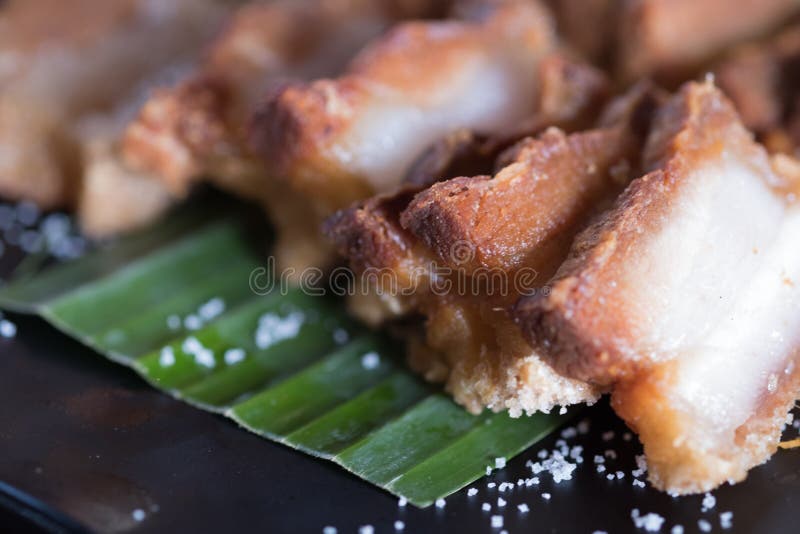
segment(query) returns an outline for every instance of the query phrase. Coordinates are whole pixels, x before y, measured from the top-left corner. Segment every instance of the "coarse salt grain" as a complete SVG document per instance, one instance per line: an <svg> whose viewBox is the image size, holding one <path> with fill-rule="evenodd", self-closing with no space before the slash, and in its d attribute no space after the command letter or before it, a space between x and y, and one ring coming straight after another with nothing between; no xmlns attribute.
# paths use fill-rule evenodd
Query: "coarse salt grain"
<svg viewBox="0 0 800 534"><path fill-rule="evenodd" d="M400 497L398 501L398 506L401 507L405 507L407 504L407 499L403 497Z"/></svg>
<svg viewBox="0 0 800 534"><path fill-rule="evenodd" d="M712 528L712 526L710 522L704 519L700 519L697 524L700 531L705 532L710 532Z"/></svg>
<svg viewBox="0 0 800 534"><path fill-rule="evenodd" d="M728 529L732 528L733 512L727 511L719 514L720 524L722 529Z"/></svg>
<svg viewBox="0 0 800 534"><path fill-rule="evenodd" d="M567 409L565 406L561 406L561 407L559 410L559 415L563 415L567 413Z"/></svg>
<svg viewBox="0 0 800 534"><path fill-rule="evenodd" d="M322 530L323 534L337 534L337 528L332 526L324 526Z"/></svg>
<svg viewBox="0 0 800 534"><path fill-rule="evenodd" d="M146 514L144 510L140 509L136 509L132 511L132 516L135 521L140 522L144 520L146 516Z"/></svg>
<svg viewBox="0 0 800 534"><path fill-rule="evenodd" d="M246 354L244 350L240 348L232 348L225 351L224 356L224 360L227 365L233 365L242 361L245 359Z"/></svg>
<svg viewBox="0 0 800 534"><path fill-rule="evenodd" d="M181 327L182 321L178 315L173 314L168 316L166 321L167 325L170 330L177 330Z"/></svg>
<svg viewBox="0 0 800 534"><path fill-rule="evenodd" d="M4 338L11 338L15 337L17 332L17 328L15 324L8 320L2 319L0 322L0 335Z"/></svg>
<svg viewBox="0 0 800 534"><path fill-rule="evenodd" d="M542 493L541 496L544 500L550 500L551 498L551 494L549 493Z"/></svg>
<svg viewBox="0 0 800 534"><path fill-rule="evenodd" d="M598 473L602 473L606 471L606 467L604 465L600 464L599 463L596 467L596 469Z"/></svg>
<svg viewBox="0 0 800 534"><path fill-rule="evenodd" d="M203 322L197 315L191 314L185 318L183 322L184 326L187 330L194 331L199 330L203 326Z"/></svg>
<svg viewBox="0 0 800 534"><path fill-rule="evenodd" d="M279 342L296 337L306 320L305 314L299 311L294 311L283 317L275 313L270 312L262 315L259 319L257 328L255 334L255 340L256 346L260 349L266 349Z"/></svg>
<svg viewBox="0 0 800 534"><path fill-rule="evenodd" d="M498 497L497 502L497 506L500 508L505 507L507 503L502 497Z"/></svg>
<svg viewBox="0 0 800 534"><path fill-rule="evenodd" d="M618 480L624 478L624 472L620 471L618 471L614 474L616 474L616 477Z"/></svg>
<svg viewBox="0 0 800 534"><path fill-rule="evenodd" d="M654 513L649 513L643 516L641 515L639 509L633 509L631 513L631 517L636 528L642 528L646 531L651 532L656 532L660 530L665 520L662 516Z"/></svg>
<svg viewBox="0 0 800 534"><path fill-rule="evenodd" d="M522 513L528 513L530 509L528 505L524 503L517 505L518 510Z"/></svg>
<svg viewBox="0 0 800 534"><path fill-rule="evenodd" d="M396 531L400 531L404 530L405 526L405 523L402 521L398 520L394 522L394 528Z"/></svg>
<svg viewBox="0 0 800 534"><path fill-rule="evenodd" d="M175 356L173 348L170 346L166 346L161 349L159 360L159 364L163 367L168 367L172 366L175 362Z"/></svg>
<svg viewBox="0 0 800 534"><path fill-rule="evenodd" d="M444 508L446 504L445 500L446 499L440 498L435 501L435 506L438 508Z"/></svg>
<svg viewBox="0 0 800 534"><path fill-rule="evenodd" d="M484 502L483 504L482 502L482 510L487 512L491 510L491 505L488 503Z"/></svg>
<svg viewBox="0 0 800 534"><path fill-rule="evenodd" d="M475 496L478 492L479 491L475 488L469 488L467 492L467 495L470 497Z"/></svg>
<svg viewBox="0 0 800 534"><path fill-rule="evenodd" d="M491 516L491 526L494 528L498 528L502 527L504 523L504 519L503 516L498 515L495 515Z"/></svg>
<svg viewBox="0 0 800 534"><path fill-rule="evenodd" d="M711 493L706 493L702 501L701 511L705 513L714 508L716 504L716 499Z"/></svg>
<svg viewBox="0 0 800 534"><path fill-rule="evenodd" d="M671 528L670 533L673 534L684 534L684 529L682 525L675 525Z"/></svg>
<svg viewBox="0 0 800 534"><path fill-rule="evenodd" d="M345 344L349 339L349 335L347 331L341 328L336 328L333 332L332 336L335 343L339 345Z"/></svg>
<svg viewBox="0 0 800 534"><path fill-rule="evenodd" d="M577 436L577 429L574 427L568 427L561 431L561 437L565 439L571 439Z"/></svg>
<svg viewBox="0 0 800 534"><path fill-rule="evenodd" d="M214 319L225 311L225 303L223 299L219 297L214 297L200 306L198 309L198 314L203 320L207 322Z"/></svg>
<svg viewBox="0 0 800 534"><path fill-rule="evenodd" d="M645 487L645 483L638 479L633 479L632 484L634 486L641 487L639 488L643 488Z"/></svg>
<svg viewBox="0 0 800 534"><path fill-rule="evenodd" d="M380 364L380 355L376 352L372 351L364 354L361 358L361 364L364 369L369 370L373 370L377 368Z"/></svg>
<svg viewBox="0 0 800 534"><path fill-rule="evenodd" d="M496 470L497 469L502 469L506 467L506 458L504 457L499 457L494 460Z"/></svg>
<svg viewBox="0 0 800 534"><path fill-rule="evenodd" d="M371 525L364 525L359 527L359 531L358 529L359 534L374 534L374 527Z"/></svg>
<svg viewBox="0 0 800 534"><path fill-rule="evenodd" d="M488 483L487 484L487 488L492 489L496 487L496 483L494 482L490 482Z"/></svg>
<svg viewBox="0 0 800 534"><path fill-rule="evenodd" d="M599 455L595 455L593 459L594 463L597 464L601 464L605 463L605 459L603 456Z"/></svg>

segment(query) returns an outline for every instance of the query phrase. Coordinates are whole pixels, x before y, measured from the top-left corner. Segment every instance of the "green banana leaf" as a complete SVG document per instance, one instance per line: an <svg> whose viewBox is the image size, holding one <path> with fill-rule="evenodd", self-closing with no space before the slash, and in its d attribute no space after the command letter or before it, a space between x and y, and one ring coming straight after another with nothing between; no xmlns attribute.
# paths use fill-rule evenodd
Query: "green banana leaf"
<svg viewBox="0 0 800 534"><path fill-rule="evenodd" d="M278 287L267 293L251 290L251 276L269 280L265 261L252 241L243 216L225 211L210 219L206 210L191 210L173 215L149 229L103 247L75 261L26 274L0 290L0 308L39 315L70 336L119 363L132 368L155 387L200 408L223 414L254 433L338 464L362 478L422 508L480 478L497 457L512 458L564 422L565 415L541 415L512 419L505 414L470 415L436 388L421 381L405 367L399 345L349 320L338 300Z"/></svg>

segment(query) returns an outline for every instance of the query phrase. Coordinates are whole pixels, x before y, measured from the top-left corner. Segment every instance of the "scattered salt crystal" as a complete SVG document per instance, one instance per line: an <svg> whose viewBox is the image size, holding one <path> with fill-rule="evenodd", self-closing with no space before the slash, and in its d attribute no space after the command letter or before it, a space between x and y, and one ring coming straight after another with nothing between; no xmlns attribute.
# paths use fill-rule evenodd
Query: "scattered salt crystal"
<svg viewBox="0 0 800 534"><path fill-rule="evenodd" d="M405 507L407 504L407 499L403 497L400 497L398 501L398 506L401 507Z"/></svg>
<svg viewBox="0 0 800 534"><path fill-rule="evenodd" d="M16 217L19 222L26 226L31 226L39 219L39 210L35 203L28 201L22 201L16 205Z"/></svg>
<svg viewBox="0 0 800 534"><path fill-rule="evenodd" d="M665 520L662 516L654 513L649 513L643 516L640 515L640 511L637 509L633 509L631 513L631 517L636 528L642 528L646 531L651 532L656 532L660 530Z"/></svg>
<svg viewBox="0 0 800 534"><path fill-rule="evenodd" d="M516 485L519 487L523 486L525 484L525 480L521 478L519 480L518 478Z"/></svg>
<svg viewBox="0 0 800 534"><path fill-rule="evenodd" d="M611 481L612 480L616 479L615 478L614 474L610 473L606 475L607 480Z"/></svg>
<svg viewBox="0 0 800 534"><path fill-rule="evenodd" d="M346 343L349 339L349 335L347 331L341 328L336 328L333 333L333 338L334 342L338 345L342 345Z"/></svg>
<svg viewBox="0 0 800 534"><path fill-rule="evenodd" d="M136 509L132 511L132 516L135 521L140 522L144 520L146 516L146 514L144 510L140 509Z"/></svg>
<svg viewBox="0 0 800 534"><path fill-rule="evenodd" d="M380 357L377 352L371 351L363 355L361 359L361 364L364 369L371 370L376 369L380 364Z"/></svg>
<svg viewBox="0 0 800 534"><path fill-rule="evenodd" d="M278 342L296 337L306 320L305 314L299 311L294 311L283 317L275 313L270 312L264 314L259 318L258 325L255 334L255 340L256 346L260 349L266 349Z"/></svg>
<svg viewBox="0 0 800 534"><path fill-rule="evenodd" d="M603 433L602 432L601 439L604 441L610 441L614 438L615 434L613 431L607 431Z"/></svg>
<svg viewBox="0 0 800 534"><path fill-rule="evenodd" d="M332 526L326 526L322 529L323 534L337 534L337 528Z"/></svg>
<svg viewBox="0 0 800 534"><path fill-rule="evenodd" d="M394 522L394 528L396 531L400 531L404 530L405 526L405 523L402 521L398 520Z"/></svg>
<svg viewBox="0 0 800 534"><path fill-rule="evenodd" d="M159 360L159 364L163 367L169 367L175 364L175 356L173 348L170 346L166 346L161 349Z"/></svg>
<svg viewBox="0 0 800 534"><path fill-rule="evenodd" d="M522 513L528 513L530 509L528 505L524 503L517 505L518 510Z"/></svg>
<svg viewBox="0 0 800 534"><path fill-rule="evenodd" d="M595 455L593 459L594 463L597 464L601 464L605 463L605 457L600 455Z"/></svg>
<svg viewBox="0 0 800 534"><path fill-rule="evenodd" d="M634 486L641 487L639 488L643 488L645 487L645 483L640 480L636 479L633 479L632 484Z"/></svg>
<svg viewBox="0 0 800 534"><path fill-rule="evenodd" d="M710 532L712 528L712 526L710 522L704 519L700 519L699 521L698 519L698 527L700 531L705 532Z"/></svg>
<svg viewBox="0 0 800 534"><path fill-rule="evenodd" d="M502 497L498 497L497 502L497 506L501 508L504 507L507 503Z"/></svg>
<svg viewBox="0 0 800 534"><path fill-rule="evenodd" d="M616 477L618 480L624 478L624 472L620 471L617 471L616 473Z"/></svg>
<svg viewBox="0 0 800 534"><path fill-rule="evenodd" d="M494 515L492 516L491 517L491 527L496 528L500 528L503 526L504 522L503 516L498 515Z"/></svg>
<svg viewBox="0 0 800 534"><path fill-rule="evenodd" d="M194 354L195 360L198 364L208 368L212 368L216 365L216 361L214 358L213 352L206 348L202 349Z"/></svg>
<svg viewBox="0 0 800 534"><path fill-rule="evenodd" d="M167 317L167 325L170 330L177 330L181 327L182 321L178 315L173 314Z"/></svg>
<svg viewBox="0 0 800 534"><path fill-rule="evenodd" d="M542 449L543 450L538 451L537 456L538 458L543 459L547 458L548 457L548 453L546 450Z"/></svg>
<svg viewBox="0 0 800 534"><path fill-rule="evenodd" d="M441 498L440 498L435 501L435 506L438 508L444 508L446 504L446 503L445 499Z"/></svg>
<svg viewBox="0 0 800 534"><path fill-rule="evenodd" d="M595 531L591 534L608 534L608 532L606 531L601 531L597 530L599 531Z"/></svg>
<svg viewBox="0 0 800 534"><path fill-rule="evenodd" d="M5 318L0 321L0 336L4 338L11 338L15 337L17 332L17 328L15 324Z"/></svg>
<svg viewBox="0 0 800 534"><path fill-rule="evenodd" d="M559 411L559 415L563 415L567 413L567 408L565 406L561 406L560 410Z"/></svg>
<svg viewBox="0 0 800 534"><path fill-rule="evenodd" d="M715 507L716 503L716 499L711 493L706 493L702 501L702 505L701 510L703 513L707 512Z"/></svg>
<svg viewBox="0 0 800 534"><path fill-rule="evenodd" d="M203 327L203 323L198 315L191 314L185 318L183 322L184 326L187 330L193 331L198 330Z"/></svg>
<svg viewBox="0 0 800 534"><path fill-rule="evenodd" d="M541 496L544 500L550 500L551 498L551 494L549 493L542 493Z"/></svg>
<svg viewBox="0 0 800 534"><path fill-rule="evenodd" d="M486 484L489 489L492 489L496 487L496 483L494 482L490 482Z"/></svg>
<svg viewBox="0 0 800 534"><path fill-rule="evenodd" d="M225 351L224 356L224 360L227 365L233 365L240 362L245 359L246 354L244 350L240 348L232 348Z"/></svg>
<svg viewBox="0 0 800 534"><path fill-rule="evenodd" d="M565 439L571 439L577 436L578 430L574 427L568 427L561 431L561 437Z"/></svg>
<svg viewBox="0 0 800 534"><path fill-rule="evenodd" d="M489 476L491 474L492 470L491 466L488 466L487 464L485 471L486 476Z"/></svg>
<svg viewBox="0 0 800 534"><path fill-rule="evenodd" d="M482 502L482 510L487 512L491 510L491 505L488 503L484 502L483 504Z"/></svg>
<svg viewBox="0 0 800 534"><path fill-rule="evenodd" d="M599 463L596 467L597 473L602 473L606 471L606 467L604 465L600 464Z"/></svg>
<svg viewBox="0 0 800 534"><path fill-rule="evenodd" d="M636 455L635 460L637 465L637 469L632 471L632 475L635 477L639 477L643 475L647 472L647 468L646 457L643 455Z"/></svg>
<svg viewBox="0 0 800 534"><path fill-rule="evenodd" d="M732 524L733 514L731 511L721 512L719 516L720 521L720 525L722 529L728 529L732 528Z"/></svg>
<svg viewBox="0 0 800 534"><path fill-rule="evenodd" d="M371 525L363 525L365 526L360 526L358 530L359 534L374 534L374 527Z"/></svg>
<svg viewBox="0 0 800 534"><path fill-rule="evenodd" d="M497 469L502 469L506 467L506 458L502 457L499 457L494 460L496 470Z"/></svg>
<svg viewBox="0 0 800 534"><path fill-rule="evenodd" d="M670 534L684 534L684 529L682 525L674 525L670 531Z"/></svg>
<svg viewBox="0 0 800 534"><path fill-rule="evenodd" d="M214 297L199 307L198 314L203 320L207 322L214 319L225 311L225 304L224 300L218 297Z"/></svg>
<svg viewBox="0 0 800 534"><path fill-rule="evenodd" d="M467 492L467 495L471 497L476 495L478 492L479 491L475 488L469 488Z"/></svg>

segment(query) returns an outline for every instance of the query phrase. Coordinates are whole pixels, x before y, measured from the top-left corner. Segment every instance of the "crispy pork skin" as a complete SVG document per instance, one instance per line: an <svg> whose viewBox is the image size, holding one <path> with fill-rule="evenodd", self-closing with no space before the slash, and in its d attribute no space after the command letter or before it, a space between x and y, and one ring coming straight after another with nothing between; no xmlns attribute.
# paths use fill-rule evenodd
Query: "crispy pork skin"
<svg viewBox="0 0 800 534"><path fill-rule="evenodd" d="M794 244L800 228L800 207L795 203L799 189L796 174L780 173L740 121L732 106L710 82L688 84L660 111L645 152L646 174L632 183L610 211L577 238L570 256L551 283L551 294L521 299L514 313L528 340L564 375L613 389L613 407L642 438L654 486L675 493L701 492L745 477L748 469L766 460L775 450L786 415L800 391L800 351L800 250Z"/></svg>
<svg viewBox="0 0 800 534"><path fill-rule="evenodd" d="M292 79L304 79L336 74L368 40L377 36L393 22L403 18L441 15L447 6L446 1L358 0L327 2L286 0L278 2L252 2L237 10L209 50L201 68L179 84L157 91L142 108L138 118L128 128L124 143L125 160L134 168L153 173L163 181L176 196L184 196L199 180L208 180L225 190L260 203L266 207L279 233L275 253L283 267L300 271L306 266L326 264L330 258L329 246L320 238L318 218L308 216L303 197L291 188L271 178L262 162L254 156L247 144L247 127L253 113L265 96Z"/></svg>
<svg viewBox="0 0 800 534"><path fill-rule="evenodd" d="M74 202L81 171L80 141L74 138L72 125L77 118L87 114L101 112L117 104L139 80L175 61L192 55L196 47L213 32L222 10L219 3L209 0L184 0L162 3L143 0L111 0L100 2L88 0L10 0L0 5L0 192L7 197L31 199L44 207L65 206Z"/></svg>
<svg viewBox="0 0 800 534"><path fill-rule="evenodd" d="M534 109L537 90L537 67L541 57L554 45L549 17L536 3L511 0L469 11L461 20L407 23L398 26L362 51L339 78L287 86L266 102L252 125L251 141L272 173L308 198L312 210L322 217L376 192L388 192L400 184L409 167L425 148L445 135L462 127L488 133L506 130Z"/></svg>
<svg viewBox="0 0 800 534"><path fill-rule="evenodd" d="M409 358L412 367L431 381L443 381L456 400L475 413L485 408L509 411L513 416L596 399L602 389L558 374L531 349L506 310L523 293L537 290L554 272L566 254L572 237L622 190L637 166L643 135L637 124L647 131L644 109L652 106L642 90L625 105L612 106L616 120L598 129L568 135L553 127L536 138L524 139L500 158L501 169L493 176L460 177L438 183L412 197L413 191L370 199L338 214L328 221L327 232L359 275L370 269L391 269L402 288L412 288L411 292L389 300L394 294L381 287L383 302L397 303L401 313L418 312L426 317L424 332L410 341ZM394 317L398 313L385 313L378 318Z"/></svg>

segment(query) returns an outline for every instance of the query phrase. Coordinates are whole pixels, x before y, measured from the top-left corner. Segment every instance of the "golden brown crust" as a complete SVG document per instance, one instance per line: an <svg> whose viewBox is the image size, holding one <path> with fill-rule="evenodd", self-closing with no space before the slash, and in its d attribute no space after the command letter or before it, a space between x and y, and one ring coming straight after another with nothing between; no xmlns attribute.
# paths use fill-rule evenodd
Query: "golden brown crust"
<svg viewBox="0 0 800 534"><path fill-rule="evenodd" d="M537 296L521 300L516 307L515 316L530 342L546 350L556 368L566 375L606 385L626 376L633 376L648 361L640 359L638 346L639 328L620 287L620 267L633 260L628 256L637 254L637 244L657 229L671 209L670 197L679 195L687 173L704 159L717 157L725 144L747 151L751 149L750 135L742 128L730 103L711 85L687 84L671 102L660 110L644 155L644 169L653 171L633 182L604 217L577 237L569 257L552 282L549 297ZM603 302L603 309L598 311L597 302Z"/></svg>
<svg viewBox="0 0 800 534"><path fill-rule="evenodd" d="M647 86L639 86L610 106L613 116L605 119L613 126L567 136L559 130L550 129L537 139L522 141L500 158L505 168L495 176L461 177L436 184L419 194L403 213L401 223L435 253L443 265L470 273L484 269L498 269L510 273L523 265L541 271L542 276L549 277L560 262L569 245L563 236L572 234L584 225L591 212L598 212L622 190L639 164L640 139L659 96ZM453 248L468 244L471 252L468 258L453 255Z"/></svg>
<svg viewBox="0 0 800 534"><path fill-rule="evenodd" d="M520 85L530 83L535 73L523 70L536 65L539 54L547 50L552 40L547 18L535 3L508 0L481 11L479 20L406 23L398 26L361 52L342 77L286 86L265 103L252 123L250 141L273 175L284 178L291 186L311 198L320 213L329 213L371 193L389 191L398 185L414 157L422 134L438 139L437 131L447 125L441 135L476 120L459 118L465 110L453 109L442 116L442 125L416 126L407 120L422 113L417 121L425 119L428 110L445 107L455 91L468 91L464 86L454 86L452 80L471 75L477 63L481 69L501 68L507 62L523 61ZM396 133L399 145L375 155L375 137L385 135L390 143ZM381 115L387 114L387 133L380 131ZM531 51L528 55L518 54L512 44L518 49L525 47ZM378 159L391 159L385 165Z"/></svg>

